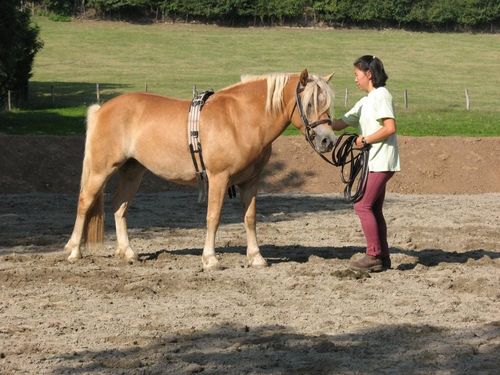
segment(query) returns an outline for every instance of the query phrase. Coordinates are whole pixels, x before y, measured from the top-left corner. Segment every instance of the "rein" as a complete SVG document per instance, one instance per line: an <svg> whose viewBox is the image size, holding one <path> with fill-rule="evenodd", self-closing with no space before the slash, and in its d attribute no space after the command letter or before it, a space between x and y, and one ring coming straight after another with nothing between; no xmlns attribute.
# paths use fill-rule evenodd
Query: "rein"
<svg viewBox="0 0 500 375"><path fill-rule="evenodd" d="M342 181L345 185L344 194L345 199L354 203L360 200L364 194L368 176L368 164L370 144L360 148L355 147L355 142L358 135L356 134L345 133L338 137L332 152L332 162L316 149L313 141L315 134L314 128L322 124L334 125L330 116L326 119L317 120L311 123L306 116L300 94L306 89L299 80L296 90L296 107L298 107L300 116L305 126L305 137L310 145L319 156L328 163L337 167L341 167L341 177ZM348 177L346 179L346 174L344 170L349 165ZM353 187L357 178L357 183L353 194Z"/></svg>
<svg viewBox="0 0 500 375"><path fill-rule="evenodd" d="M344 191L344 198L353 203L357 202L363 197L367 183L369 168L368 170L369 151L372 146L368 145L358 149L355 145L357 134L343 133L337 140L332 152L332 164L341 168L341 176L342 182L346 185ZM347 165L349 168L348 173L343 172ZM353 187L357 178L357 183L353 194Z"/></svg>

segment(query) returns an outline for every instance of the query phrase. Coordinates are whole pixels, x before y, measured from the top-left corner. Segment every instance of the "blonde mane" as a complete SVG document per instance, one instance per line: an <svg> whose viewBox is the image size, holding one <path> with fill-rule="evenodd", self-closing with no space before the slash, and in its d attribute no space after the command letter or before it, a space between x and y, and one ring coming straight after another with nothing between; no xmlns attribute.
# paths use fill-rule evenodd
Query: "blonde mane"
<svg viewBox="0 0 500 375"><path fill-rule="evenodd" d="M273 73L265 75L257 76L248 75L244 75L240 78L242 83L250 82L260 80L267 80L267 89L266 112L276 113L281 110L283 106L283 91L285 86L289 79L290 74L280 73Z"/></svg>
<svg viewBox="0 0 500 375"><path fill-rule="evenodd" d="M320 114L329 110L333 110L333 91L326 80L310 73L308 82L303 92L302 100L306 115L312 115L317 116Z"/></svg>
<svg viewBox="0 0 500 375"><path fill-rule="evenodd" d="M326 111L330 108L333 103L333 92L327 82L323 79L314 74L310 74L307 84L303 92L302 100L304 108L308 115L317 115ZM265 79L267 82L267 89L266 112L275 113L283 109L283 91L285 86L290 78L290 74L284 73L273 73L264 75L242 75L240 84Z"/></svg>

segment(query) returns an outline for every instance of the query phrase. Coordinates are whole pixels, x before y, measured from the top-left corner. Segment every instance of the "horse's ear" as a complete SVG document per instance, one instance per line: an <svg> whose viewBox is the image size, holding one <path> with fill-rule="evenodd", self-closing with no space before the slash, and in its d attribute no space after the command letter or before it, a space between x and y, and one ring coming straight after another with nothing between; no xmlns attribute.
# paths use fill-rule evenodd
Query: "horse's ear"
<svg viewBox="0 0 500 375"><path fill-rule="evenodd" d="M308 73L307 69L305 69L301 72L300 77L300 82L302 86L306 86L308 81Z"/></svg>
<svg viewBox="0 0 500 375"><path fill-rule="evenodd" d="M324 78L325 81L328 82L331 80L335 73L336 72L332 72L331 74L325 77Z"/></svg>

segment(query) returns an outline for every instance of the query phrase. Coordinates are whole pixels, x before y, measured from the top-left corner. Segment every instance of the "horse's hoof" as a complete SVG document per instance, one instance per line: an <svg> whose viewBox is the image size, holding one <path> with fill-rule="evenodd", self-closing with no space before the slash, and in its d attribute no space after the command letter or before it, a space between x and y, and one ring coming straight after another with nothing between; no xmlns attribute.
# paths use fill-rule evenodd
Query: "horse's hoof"
<svg viewBox="0 0 500 375"><path fill-rule="evenodd" d="M134 255L129 257L125 256L125 258L124 258L127 262L129 264L134 264L137 260L138 262L138 258L137 254L134 253Z"/></svg>
<svg viewBox="0 0 500 375"><path fill-rule="evenodd" d="M248 266L254 268L264 268L268 267L268 264L266 260L259 254L257 254L248 259Z"/></svg>
<svg viewBox="0 0 500 375"><path fill-rule="evenodd" d="M124 249L122 248L117 248L114 255L123 259L128 263L131 264L138 260L138 255L129 247L128 247Z"/></svg>
<svg viewBox="0 0 500 375"><path fill-rule="evenodd" d="M202 259L203 269L205 271L210 271L221 270L221 266L220 266L219 262L215 256L211 256L207 258L203 257Z"/></svg>
<svg viewBox="0 0 500 375"><path fill-rule="evenodd" d="M82 257L81 253L71 253L69 257L67 259L70 263L74 263L80 259L82 258Z"/></svg>
<svg viewBox="0 0 500 375"><path fill-rule="evenodd" d="M203 265L203 271L208 272L215 271L219 271L223 269L219 264L214 264L216 265Z"/></svg>
<svg viewBox="0 0 500 375"><path fill-rule="evenodd" d="M124 258L127 262L127 263L131 264L135 263L138 259L138 255L130 249L125 253L125 257Z"/></svg>

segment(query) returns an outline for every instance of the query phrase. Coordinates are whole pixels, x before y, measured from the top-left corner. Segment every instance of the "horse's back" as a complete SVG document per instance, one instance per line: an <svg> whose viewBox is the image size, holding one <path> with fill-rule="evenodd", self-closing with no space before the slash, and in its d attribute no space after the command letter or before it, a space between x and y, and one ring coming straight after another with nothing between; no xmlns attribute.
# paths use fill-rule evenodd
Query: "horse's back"
<svg viewBox="0 0 500 375"><path fill-rule="evenodd" d="M121 150L124 159L134 158L152 172L161 177L171 181L191 184L195 178L194 170L188 148L187 129L187 123L190 101L177 99L146 93L131 93L121 95L104 104L99 111L99 121L102 129L100 135L110 143L117 144Z"/></svg>
<svg viewBox="0 0 500 375"><path fill-rule="evenodd" d="M110 114L115 121L118 118L131 122L135 120L144 122L148 120L161 118L165 116L177 118L180 114L187 119L187 112L189 109L189 101L176 99L158 95L146 93L127 93L116 97L110 100L103 105L100 112L105 116Z"/></svg>

